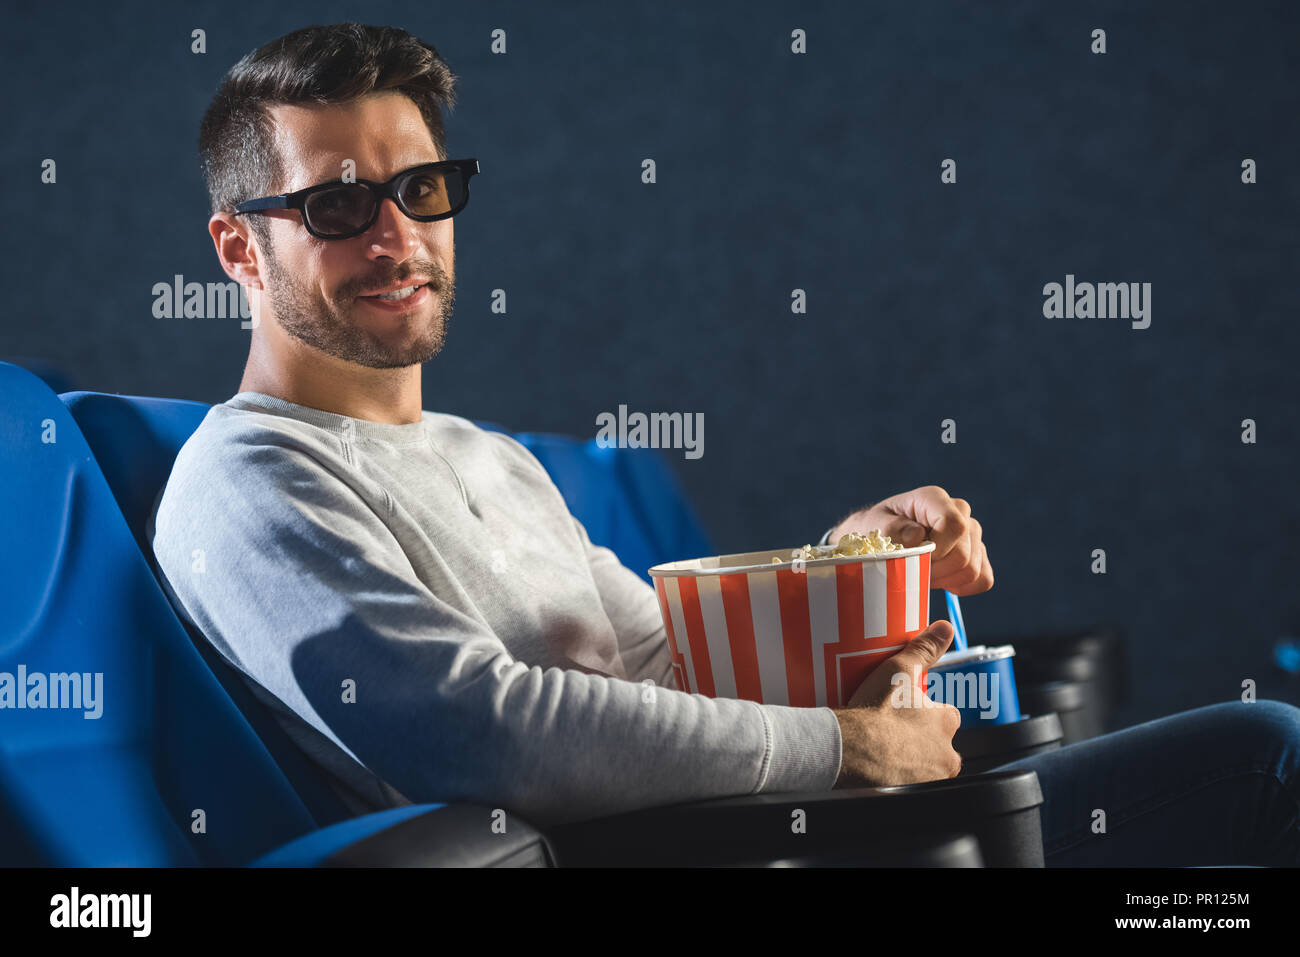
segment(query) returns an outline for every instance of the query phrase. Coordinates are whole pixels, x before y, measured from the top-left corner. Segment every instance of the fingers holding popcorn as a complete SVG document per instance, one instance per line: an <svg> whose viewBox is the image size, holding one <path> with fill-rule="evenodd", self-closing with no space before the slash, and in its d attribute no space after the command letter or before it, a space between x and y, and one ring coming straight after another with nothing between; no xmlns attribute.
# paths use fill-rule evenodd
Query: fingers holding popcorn
<svg viewBox="0 0 1300 957"><path fill-rule="evenodd" d="M987 591L993 585L993 572L982 537L982 525L973 517L970 503L965 499L952 497L940 486L928 486L894 496L846 520L841 527L852 525L888 529L895 539L909 546L919 544L927 538L935 542L936 547L932 557L932 587L951 591L959 595L969 595Z"/></svg>

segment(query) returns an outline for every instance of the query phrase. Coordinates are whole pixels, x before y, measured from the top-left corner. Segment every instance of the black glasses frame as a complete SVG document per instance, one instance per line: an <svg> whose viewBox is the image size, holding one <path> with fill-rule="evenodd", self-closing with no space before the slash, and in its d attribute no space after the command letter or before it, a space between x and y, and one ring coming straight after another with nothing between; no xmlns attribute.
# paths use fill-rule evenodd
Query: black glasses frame
<svg viewBox="0 0 1300 957"><path fill-rule="evenodd" d="M306 230L315 237L324 240L346 239L361 235L372 227L377 220L384 198L391 198L408 218L421 222L432 222L452 217L465 208L469 198L471 177L480 172L478 160L472 158L423 164L403 171L384 183L360 179L350 182L337 180L312 186L294 192L250 200L236 206L233 213L239 215L277 209L297 209ZM369 189L375 199L372 214L364 225L354 231L341 234L322 234L312 227L305 212L306 201L312 194L342 186L356 186ZM401 196L402 188L408 179L433 170L443 171L458 170L464 177L464 197L460 203L446 212L429 215L415 214L406 206Z"/></svg>

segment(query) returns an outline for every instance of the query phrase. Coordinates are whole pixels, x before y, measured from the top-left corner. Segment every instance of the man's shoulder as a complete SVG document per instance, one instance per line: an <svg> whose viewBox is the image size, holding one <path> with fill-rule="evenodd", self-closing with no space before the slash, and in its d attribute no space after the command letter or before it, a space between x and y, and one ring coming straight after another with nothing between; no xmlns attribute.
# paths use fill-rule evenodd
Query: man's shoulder
<svg viewBox="0 0 1300 957"><path fill-rule="evenodd" d="M336 442L328 432L316 426L290 418L260 411L234 408L223 403L213 406L179 451L173 466L168 485L183 480L194 472L209 476L249 464L250 458L269 462L298 457L286 453L298 452L315 457L337 454Z"/></svg>
<svg viewBox="0 0 1300 957"><path fill-rule="evenodd" d="M339 449L331 447L331 435L315 426L272 414L238 409L221 404L214 405L178 452L167 480L156 499L150 524L155 533L164 534L184 515L198 521L213 509L225 509L240 501L251 502L262 489L280 495L305 472L327 467L327 463L341 454Z"/></svg>

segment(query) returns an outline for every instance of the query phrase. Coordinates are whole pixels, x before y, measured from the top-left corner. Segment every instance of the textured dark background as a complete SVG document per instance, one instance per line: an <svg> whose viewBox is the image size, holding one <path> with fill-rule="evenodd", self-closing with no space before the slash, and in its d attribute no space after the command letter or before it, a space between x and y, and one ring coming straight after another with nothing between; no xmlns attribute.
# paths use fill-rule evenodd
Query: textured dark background
<svg viewBox="0 0 1300 957"><path fill-rule="evenodd" d="M1236 696L1251 677L1262 696L1300 702L1300 682L1271 663L1275 641L1298 630L1295 357L1298 342L1300 21L1296 3L1280 2L1047 4L573 3L562 4L310 3L68 6L9 8L0 39L7 229L0 245L7 297L0 356L47 359L81 389L221 401L237 390L249 336L233 321L153 319L154 282L224 280L205 230L206 198L196 160L197 123L223 72L247 50L299 26L351 19L402 26L436 45L460 80L460 105L448 119L450 155L481 159L472 204L456 221L458 298L447 349L425 369L425 407L532 430L594 435L596 414L617 409L704 412L704 458L671 457L722 552L802 544L854 506L927 483L972 501L998 576L994 590L964 603L973 639L1114 620L1129 630L1138 695L1128 721ZM1042 286L1070 273L1081 281L1152 282L1152 324L1042 318ZM58 185L38 181L43 158L58 160ZM940 444L940 420L957 420L958 444ZM807 290L808 315L790 313L791 289ZM1107 550L1108 575L1090 573L1091 549ZM940 162L958 160L958 184L940 184ZM1258 420L1258 444L1241 444L1240 421ZM808 54L789 52L794 27L808 31ZM508 315L488 311L494 288L507 290ZM507 30L508 54L490 53L490 31ZM207 54L190 53L190 30L207 30ZM1092 28L1107 30L1108 53L1090 53ZM1257 160L1259 183L1240 183L1244 157ZM658 184L640 183L644 157L657 160Z"/></svg>

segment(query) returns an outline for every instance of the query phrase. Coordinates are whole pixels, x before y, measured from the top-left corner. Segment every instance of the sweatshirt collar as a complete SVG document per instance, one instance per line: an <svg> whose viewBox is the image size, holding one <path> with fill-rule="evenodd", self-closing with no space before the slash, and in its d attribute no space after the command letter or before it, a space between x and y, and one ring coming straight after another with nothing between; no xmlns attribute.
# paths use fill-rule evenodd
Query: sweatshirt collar
<svg viewBox="0 0 1300 957"><path fill-rule="evenodd" d="M361 438L391 443L423 442L427 440L425 427L430 417L429 411L422 411L422 422L405 424L393 424L346 416L289 402L280 398L257 392L239 392L223 404L229 407L245 411L258 411L292 418L324 429L342 437L349 431Z"/></svg>

